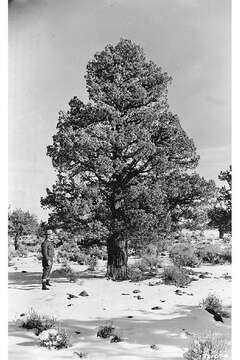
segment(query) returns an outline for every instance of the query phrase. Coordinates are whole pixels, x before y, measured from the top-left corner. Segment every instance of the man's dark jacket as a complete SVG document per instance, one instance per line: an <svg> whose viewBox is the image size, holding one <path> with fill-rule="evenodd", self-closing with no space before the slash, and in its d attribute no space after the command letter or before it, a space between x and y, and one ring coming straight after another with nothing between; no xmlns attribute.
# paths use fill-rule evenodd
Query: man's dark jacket
<svg viewBox="0 0 240 360"><path fill-rule="evenodd" d="M50 242L46 239L42 244L41 246L42 250L42 262L43 266L47 266L49 259L52 263L53 262L54 252L54 247L53 243Z"/></svg>

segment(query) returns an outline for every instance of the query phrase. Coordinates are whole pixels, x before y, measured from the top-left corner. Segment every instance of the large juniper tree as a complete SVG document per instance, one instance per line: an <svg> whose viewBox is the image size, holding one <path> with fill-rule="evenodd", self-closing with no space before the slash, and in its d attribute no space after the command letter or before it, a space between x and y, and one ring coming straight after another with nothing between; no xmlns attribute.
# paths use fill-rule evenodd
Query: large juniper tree
<svg viewBox="0 0 240 360"><path fill-rule="evenodd" d="M69 103L70 109L66 112L60 112L57 127L57 133L53 137L53 145L49 146L47 151L58 174L56 183L51 190L47 188L47 196L41 200L42 205L52 209L49 221L61 227L83 232L88 236L95 236L106 240L108 253L107 276L119 280L127 278L127 244L130 236L144 226L152 231L165 226L166 222L165 211L166 195L161 189L164 179L176 170L180 173L196 167L198 160L193 142L182 129L178 117L170 112L167 100L168 85L171 80L168 74L153 62L146 59L143 49L131 41L122 39L116 46L108 45L103 51L96 53L87 66L86 81L90 102L85 104L75 96Z"/></svg>

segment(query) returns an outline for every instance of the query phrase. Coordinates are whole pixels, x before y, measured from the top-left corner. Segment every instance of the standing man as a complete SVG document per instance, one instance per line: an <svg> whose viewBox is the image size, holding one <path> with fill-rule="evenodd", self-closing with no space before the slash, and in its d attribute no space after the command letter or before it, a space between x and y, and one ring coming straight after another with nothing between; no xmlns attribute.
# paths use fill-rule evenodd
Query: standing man
<svg viewBox="0 0 240 360"><path fill-rule="evenodd" d="M42 264L43 268L42 281L42 290L49 290L48 286L46 285L51 286L50 281L50 274L52 267L53 263L54 251L54 244L53 246L54 235L52 230L47 230L45 239L41 246L42 250Z"/></svg>

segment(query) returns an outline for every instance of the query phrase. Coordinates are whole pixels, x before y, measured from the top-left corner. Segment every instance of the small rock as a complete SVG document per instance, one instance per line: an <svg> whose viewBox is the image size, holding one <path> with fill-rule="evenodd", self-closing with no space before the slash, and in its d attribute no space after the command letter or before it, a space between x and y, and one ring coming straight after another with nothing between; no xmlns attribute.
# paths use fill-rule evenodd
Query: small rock
<svg viewBox="0 0 240 360"><path fill-rule="evenodd" d="M121 295L131 295L128 293L121 293Z"/></svg>
<svg viewBox="0 0 240 360"><path fill-rule="evenodd" d="M69 307L73 305L74 304L68 304L67 306Z"/></svg>
<svg viewBox="0 0 240 360"><path fill-rule="evenodd" d="M160 302L164 303L165 302L167 301L165 300L160 300Z"/></svg>
<svg viewBox="0 0 240 360"><path fill-rule="evenodd" d="M132 293L140 293L141 291L137 289L132 291L134 292Z"/></svg>
<svg viewBox="0 0 240 360"><path fill-rule="evenodd" d="M193 336L193 334L189 332L185 329L182 329L183 332L184 330L185 335L189 336Z"/></svg>
<svg viewBox="0 0 240 360"><path fill-rule="evenodd" d="M183 292L181 290L177 289L176 291L175 289L175 294L181 296L183 295Z"/></svg>
<svg viewBox="0 0 240 360"><path fill-rule="evenodd" d="M139 300L145 299L139 295L135 297Z"/></svg>
<svg viewBox="0 0 240 360"><path fill-rule="evenodd" d="M70 293L67 293L67 297L68 295L67 299L77 298L79 297Z"/></svg>
<svg viewBox="0 0 240 360"><path fill-rule="evenodd" d="M155 306L150 309L155 310L161 310L162 308L163 307Z"/></svg>
<svg viewBox="0 0 240 360"><path fill-rule="evenodd" d="M76 334L78 335L82 333L79 331L75 331L75 335Z"/></svg>
<svg viewBox="0 0 240 360"><path fill-rule="evenodd" d="M25 313L21 313L20 316L21 317L25 316L26 314Z"/></svg>
<svg viewBox="0 0 240 360"><path fill-rule="evenodd" d="M78 294L80 295L78 296L85 296L83 297L88 296L90 295L84 290Z"/></svg>
<svg viewBox="0 0 240 360"><path fill-rule="evenodd" d="M151 347L150 348L154 350L159 350L159 346L155 345L157 344L153 344L149 346Z"/></svg>
<svg viewBox="0 0 240 360"><path fill-rule="evenodd" d="M27 273L28 272L24 270L20 271L23 273Z"/></svg>
<svg viewBox="0 0 240 360"><path fill-rule="evenodd" d="M130 315L128 316L126 317L128 318L132 318L134 317Z"/></svg>
<svg viewBox="0 0 240 360"><path fill-rule="evenodd" d="M14 267L14 270L18 270L18 267Z"/></svg>

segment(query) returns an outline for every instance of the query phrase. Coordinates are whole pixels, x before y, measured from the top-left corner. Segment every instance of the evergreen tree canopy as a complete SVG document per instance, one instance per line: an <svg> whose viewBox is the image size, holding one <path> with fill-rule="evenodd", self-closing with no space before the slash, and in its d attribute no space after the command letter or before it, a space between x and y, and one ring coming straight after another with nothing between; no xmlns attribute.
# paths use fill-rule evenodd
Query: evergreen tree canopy
<svg viewBox="0 0 240 360"><path fill-rule="evenodd" d="M188 170L197 167L198 158L194 144L181 127L178 116L170 112L167 100L168 85L171 80L170 76L154 63L146 59L143 49L131 41L122 39L116 46L109 45L102 51L96 54L87 66L86 81L90 102L85 104L75 96L69 103L69 111L60 111L57 127L57 132L53 137L53 144L48 147L47 154L51 157L53 165L59 174L53 189L47 189L47 196L41 199L41 203L52 210L49 221L58 226L86 232L87 236L94 236L106 239L108 248L108 276L114 279L123 279L127 277L127 238L135 231L139 231L139 221L156 229L164 226L166 195L163 184L169 180L173 173L182 176Z"/></svg>

